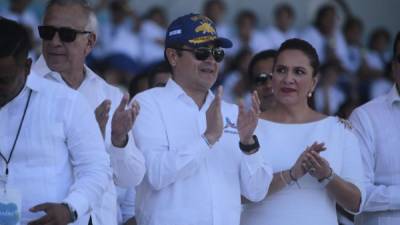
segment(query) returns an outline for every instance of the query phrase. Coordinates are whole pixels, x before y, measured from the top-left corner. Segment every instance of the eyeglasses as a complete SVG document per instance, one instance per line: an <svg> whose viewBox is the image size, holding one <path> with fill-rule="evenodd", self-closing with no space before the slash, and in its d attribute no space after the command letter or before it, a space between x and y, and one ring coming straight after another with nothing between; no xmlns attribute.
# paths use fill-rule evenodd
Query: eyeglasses
<svg viewBox="0 0 400 225"><path fill-rule="evenodd" d="M203 61L205 60L211 55L213 56L216 62L220 62L224 59L224 55L225 55L223 50L219 48L213 48L199 47L201 48L190 49L180 48L176 48L174 49L185 51L192 52L197 60Z"/></svg>
<svg viewBox="0 0 400 225"><path fill-rule="evenodd" d="M60 40L63 42L71 42L75 41L77 34L83 34L92 33L89 31L81 31L70 28L64 27L56 28L58 27L48 26L39 26L38 28L40 37L44 40L52 40L57 32L58 32Z"/></svg>
<svg viewBox="0 0 400 225"><path fill-rule="evenodd" d="M272 78L272 73L261 73L255 77L254 80L255 85L260 86L260 85L264 85L266 82L271 80Z"/></svg>

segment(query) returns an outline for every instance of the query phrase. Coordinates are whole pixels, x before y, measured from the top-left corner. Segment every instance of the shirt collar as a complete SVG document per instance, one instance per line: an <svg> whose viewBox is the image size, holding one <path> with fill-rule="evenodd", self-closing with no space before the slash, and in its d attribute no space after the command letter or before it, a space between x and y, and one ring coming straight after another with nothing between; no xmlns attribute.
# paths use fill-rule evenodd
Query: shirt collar
<svg viewBox="0 0 400 225"><path fill-rule="evenodd" d="M394 103L400 104L400 97L398 91L396 87L396 83L392 88L390 92L388 93L387 98L388 103L391 105L396 104Z"/></svg>
<svg viewBox="0 0 400 225"><path fill-rule="evenodd" d="M171 95L177 98L184 96L188 96L189 97L184 91L181 86L174 81L174 80L170 78L167 83L165 87ZM208 109L208 106L214 98L214 95L211 90L209 90L204 104L203 104L202 108L206 105Z"/></svg>
<svg viewBox="0 0 400 225"><path fill-rule="evenodd" d="M46 63L43 55L41 55L34 65L33 68L33 69L38 76L44 77L48 76L57 81L58 82L65 83L61 76L58 72L52 71L49 69ZM89 81L93 79L96 79L97 77L93 71L88 67L85 65L84 64L85 76L84 80L82 83L86 81Z"/></svg>
<svg viewBox="0 0 400 225"><path fill-rule="evenodd" d="M186 94L182 88L172 79L170 78L167 82L166 86L165 87L173 96L178 97L183 96L181 95L186 95Z"/></svg>
<svg viewBox="0 0 400 225"><path fill-rule="evenodd" d="M26 88L27 87L33 91L39 92L41 90L43 81L41 81L42 78L37 75L34 71L31 71L27 78L26 84Z"/></svg>

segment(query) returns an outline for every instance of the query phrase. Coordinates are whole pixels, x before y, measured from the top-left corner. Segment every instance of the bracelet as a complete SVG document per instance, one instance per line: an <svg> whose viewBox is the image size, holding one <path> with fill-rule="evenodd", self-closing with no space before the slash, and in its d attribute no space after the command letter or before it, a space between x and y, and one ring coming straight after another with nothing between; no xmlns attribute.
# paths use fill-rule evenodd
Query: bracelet
<svg viewBox="0 0 400 225"><path fill-rule="evenodd" d="M297 186L300 190L301 188L300 184L299 184L297 179L292 175L292 168L290 168L289 173L291 180L296 183Z"/></svg>
<svg viewBox="0 0 400 225"><path fill-rule="evenodd" d="M333 179L335 175L335 174L330 166L330 172L328 176L320 179L317 181L320 183L324 186L328 185Z"/></svg>
<svg viewBox="0 0 400 225"><path fill-rule="evenodd" d="M243 153L244 151L244 153L249 155L255 153L259 150L260 145L259 144L258 139L256 135L254 135L252 136L255 143L254 143L250 145L246 145L242 144L239 140L239 148L240 148Z"/></svg>
<svg viewBox="0 0 400 225"><path fill-rule="evenodd" d="M283 171L280 172L280 177L284 182L286 185L286 186L289 185L289 181L288 183L283 174Z"/></svg>

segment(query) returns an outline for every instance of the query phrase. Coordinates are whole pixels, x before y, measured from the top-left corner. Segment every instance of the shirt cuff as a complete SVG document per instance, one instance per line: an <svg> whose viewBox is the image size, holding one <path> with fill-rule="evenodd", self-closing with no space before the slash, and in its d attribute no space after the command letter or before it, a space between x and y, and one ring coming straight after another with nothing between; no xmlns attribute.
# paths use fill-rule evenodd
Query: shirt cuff
<svg viewBox="0 0 400 225"><path fill-rule="evenodd" d="M123 147L119 147L115 146L111 143L110 143L109 148L109 152L112 162L113 160L114 159L121 159L125 157L125 155L129 154L129 149L133 147L133 139L132 137L128 135L128 140L127 144Z"/></svg>
<svg viewBox="0 0 400 225"><path fill-rule="evenodd" d="M243 155L246 167L249 169L250 174L252 174L256 172L265 162L261 152L261 150L260 148L257 152L249 155L243 153Z"/></svg>
<svg viewBox="0 0 400 225"><path fill-rule="evenodd" d="M75 209L77 213L78 217L78 219L89 213L90 207L89 202L87 201L86 197L78 193L71 193L62 201L66 203L67 203Z"/></svg>
<svg viewBox="0 0 400 225"><path fill-rule="evenodd" d="M110 157L111 165L113 169L113 179L116 185L127 188L134 187L139 184L142 180L145 172L145 167L144 158L141 152L137 148L134 141L133 137L129 136L128 142L125 147L121 148L116 147L110 144L108 150Z"/></svg>

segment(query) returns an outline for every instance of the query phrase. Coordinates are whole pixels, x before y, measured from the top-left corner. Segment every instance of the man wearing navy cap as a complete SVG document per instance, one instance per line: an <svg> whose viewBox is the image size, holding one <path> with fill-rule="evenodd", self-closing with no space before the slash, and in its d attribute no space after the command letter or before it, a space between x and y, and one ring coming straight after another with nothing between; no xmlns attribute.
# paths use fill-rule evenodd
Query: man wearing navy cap
<svg viewBox="0 0 400 225"><path fill-rule="evenodd" d="M264 198L272 178L272 171L260 154L261 148L254 133L257 124L259 109L259 101L255 93L253 97L253 108L246 112L241 105L239 108L221 101L222 88L219 87L215 97L210 89L217 79L219 64L225 55L222 49L232 47L231 41L225 38L218 37L214 24L209 18L198 14L189 14L178 18L169 25L166 35L165 57L172 69L172 77L163 88L154 88L138 94L135 98L141 105L141 111L134 125L133 131L135 142L145 155L147 171L144 181L137 187L136 217L140 225L154 225L158 224L173 225L239 225L241 208L240 199L241 194L251 201L258 201Z"/></svg>

